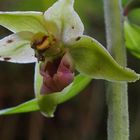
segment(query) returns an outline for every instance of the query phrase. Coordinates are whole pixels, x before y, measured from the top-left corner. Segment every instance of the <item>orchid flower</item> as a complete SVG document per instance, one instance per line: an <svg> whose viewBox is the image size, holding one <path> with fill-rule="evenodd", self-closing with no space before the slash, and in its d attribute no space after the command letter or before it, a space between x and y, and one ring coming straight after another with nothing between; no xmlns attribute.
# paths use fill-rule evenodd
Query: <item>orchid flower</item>
<svg viewBox="0 0 140 140"><path fill-rule="evenodd" d="M58 0L55 4L46 11L44 13L40 12L0 12L0 24L8 29L14 33L0 40L0 60L9 62L18 63L35 63L35 94L36 98L35 99L16 107L10 109L2 110L0 114L8 114L38 110L39 110L46 116L52 117L57 105L68 100L77 94L90 82L92 78L99 79L104 79L110 81L117 82L121 82L125 81L130 82L138 80L140 76L133 71L127 68L122 67L118 64L101 44L96 40L90 37L83 34L84 30L84 26L80 19L78 15L73 8L74 0ZM75 70L81 73L76 77Z"/></svg>

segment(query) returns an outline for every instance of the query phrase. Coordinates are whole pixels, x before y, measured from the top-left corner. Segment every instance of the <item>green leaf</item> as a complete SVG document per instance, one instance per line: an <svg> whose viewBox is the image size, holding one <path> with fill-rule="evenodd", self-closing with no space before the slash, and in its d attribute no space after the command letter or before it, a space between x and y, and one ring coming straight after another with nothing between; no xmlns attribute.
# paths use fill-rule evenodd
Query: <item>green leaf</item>
<svg viewBox="0 0 140 140"><path fill-rule="evenodd" d="M131 24L127 21L125 21L124 25L125 29L125 35L126 45L128 49L129 49L132 54L139 58L140 58L140 27L134 24Z"/></svg>
<svg viewBox="0 0 140 140"><path fill-rule="evenodd" d="M52 32L58 38L62 39L62 41L67 42L72 38L76 37L83 34L84 28L84 26L80 18L76 12L75 11L73 7L74 0L58 0L55 4L46 11L44 15L46 20L46 23L48 31Z"/></svg>
<svg viewBox="0 0 140 140"><path fill-rule="evenodd" d="M33 99L31 100L26 102L19 105L18 106L6 109L0 110L0 115L7 115L20 113L24 113L34 111L40 110L39 109L37 102L37 99Z"/></svg>
<svg viewBox="0 0 140 140"><path fill-rule="evenodd" d="M128 16L128 18L125 18L127 22L129 22L130 24L133 23L134 25L137 25L140 26L140 8L137 9L135 9L130 12ZM129 19L129 20L128 20ZM130 21L130 22L129 21Z"/></svg>
<svg viewBox="0 0 140 140"><path fill-rule="evenodd" d="M37 61L35 57L34 56L34 51L30 46L30 38L34 35L30 32L28 32L22 31L24 32L19 32L15 34L10 35L6 37L1 40L0 41L0 61L4 61L18 63L32 63Z"/></svg>
<svg viewBox="0 0 140 140"><path fill-rule="evenodd" d="M52 94L44 95L40 97L38 102L39 104L40 109L43 114L44 115L48 117L53 117L53 115L56 109L57 105L65 102L68 100L69 100L78 94L88 85L91 80L91 78L84 76L79 74L79 75L75 77L74 82L72 83L61 92L54 93Z"/></svg>
<svg viewBox="0 0 140 140"><path fill-rule="evenodd" d="M135 81L139 79L139 75L138 75L133 71L127 68L124 68L122 67L117 63L116 62L102 45L94 39L87 36L82 36L77 38L76 38L72 45L67 47L71 48L70 49L70 53L73 59L76 66L77 70L84 74L89 76L93 78L99 79L103 79L111 81L126 81L130 82Z"/></svg>
<svg viewBox="0 0 140 140"><path fill-rule="evenodd" d="M0 12L0 25L1 25L7 28L13 32L29 31L35 33L39 32L43 32L46 33L45 23L43 13L39 12L34 12L30 11L28 12Z"/></svg>

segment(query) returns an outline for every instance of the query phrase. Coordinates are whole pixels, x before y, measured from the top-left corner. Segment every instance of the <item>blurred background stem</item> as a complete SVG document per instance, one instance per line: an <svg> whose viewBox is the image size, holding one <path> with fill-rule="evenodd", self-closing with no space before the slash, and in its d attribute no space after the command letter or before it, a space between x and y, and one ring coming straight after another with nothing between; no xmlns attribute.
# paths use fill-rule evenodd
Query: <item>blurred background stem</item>
<svg viewBox="0 0 140 140"><path fill-rule="evenodd" d="M129 127L128 104L127 85L127 83L114 83L108 82L107 85L107 94L108 114L108 140L128 140L129 138ZM106 24L107 48L116 61L120 64L125 67L126 65L126 52L124 42L123 23L122 9L121 0L104 0L105 23Z"/></svg>

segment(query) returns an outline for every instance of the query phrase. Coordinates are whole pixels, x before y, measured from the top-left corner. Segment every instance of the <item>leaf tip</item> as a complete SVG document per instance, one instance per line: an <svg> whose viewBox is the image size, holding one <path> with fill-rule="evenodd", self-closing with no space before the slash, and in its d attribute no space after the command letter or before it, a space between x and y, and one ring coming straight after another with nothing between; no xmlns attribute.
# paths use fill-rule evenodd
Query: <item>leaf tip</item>
<svg viewBox="0 0 140 140"><path fill-rule="evenodd" d="M140 79L140 74L136 73L135 71L128 68L125 69L128 71L128 77L131 78L127 81L130 82L135 82Z"/></svg>
<svg viewBox="0 0 140 140"><path fill-rule="evenodd" d="M45 113L46 112L41 111L41 114L46 117L49 118L53 118L54 117L54 113L50 112L49 114L49 112Z"/></svg>
<svg viewBox="0 0 140 140"><path fill-rule="evenodd" d="M51 97L47 95L46 96L44 95L43 97L42 95L38 101L38 104L41 112L42 114L43 115L48 118L50 118L54 117L54 113L56 110L57 105L56 105Z"/></svg>

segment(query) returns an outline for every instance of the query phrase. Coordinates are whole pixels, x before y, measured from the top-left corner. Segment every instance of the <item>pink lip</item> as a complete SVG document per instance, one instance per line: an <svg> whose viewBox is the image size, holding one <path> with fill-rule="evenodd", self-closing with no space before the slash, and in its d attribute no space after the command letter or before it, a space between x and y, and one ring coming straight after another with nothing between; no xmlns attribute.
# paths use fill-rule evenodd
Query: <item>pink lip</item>
<svg viewBox="0 0 140 140"><path fill-rule="evenodd" d="M71 83L72 83L73 79L74 79L74 75L73 66L72 62L67 54L65 54L65 55L61 57L48 62L43 64L40 69L40 73L43 77L43 82L41 90L41 94L43 95L55 92L58 92L62 90Z"/></svg>

